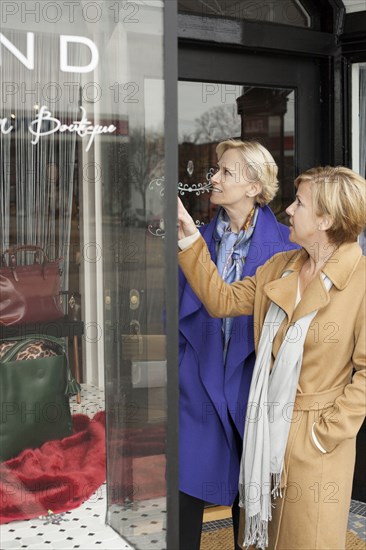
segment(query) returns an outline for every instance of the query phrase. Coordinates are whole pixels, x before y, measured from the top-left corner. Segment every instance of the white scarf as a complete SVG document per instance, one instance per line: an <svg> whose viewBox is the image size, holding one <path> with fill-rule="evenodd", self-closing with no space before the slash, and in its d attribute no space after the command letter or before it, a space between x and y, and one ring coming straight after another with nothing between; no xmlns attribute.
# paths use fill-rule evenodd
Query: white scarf
<svg viewBox="0 0 366 550"><path fill-rule="evenodd" d="M287 443L296 393L302 362L304 342L310 325L318 311L311 312L289 327L278 353L271 373L270 370L273 342L279 328L286 315L282 309L272 302L267 313L262 330L249 395L239 481L240 504L245 510L245 522L244 547L252 545L264 550L268 543L268 523L272 518L272 509L271 494L275 499L281 492L280 487L285 451ZM328 277L322 272L323 279L328 292L332 285ZM291 272L285 272L282 277L286 276Z"/></svg>

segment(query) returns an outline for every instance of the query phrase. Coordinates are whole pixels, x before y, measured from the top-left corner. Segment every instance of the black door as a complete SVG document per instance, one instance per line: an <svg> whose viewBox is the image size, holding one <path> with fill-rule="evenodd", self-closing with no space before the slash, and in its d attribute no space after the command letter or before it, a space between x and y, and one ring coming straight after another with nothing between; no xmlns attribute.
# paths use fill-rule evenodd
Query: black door
<svg viewBox="0 0 366 550"><path fill-rule="evenodd" d="M279 168L280 191L271 206L279 220L286 223L285 209L294 197L293 179L303 170L322 163L326 154L323 118L321 74L323 64L321 60L295 56L260 54L239 49L202 43L182 43L179 49L178 121L179 143L179 189L182 197L198 224L206 222L212 215L205 186L210 168L215 164L215 147L218 142L227 138L257 139L270 150Z"/></svg>

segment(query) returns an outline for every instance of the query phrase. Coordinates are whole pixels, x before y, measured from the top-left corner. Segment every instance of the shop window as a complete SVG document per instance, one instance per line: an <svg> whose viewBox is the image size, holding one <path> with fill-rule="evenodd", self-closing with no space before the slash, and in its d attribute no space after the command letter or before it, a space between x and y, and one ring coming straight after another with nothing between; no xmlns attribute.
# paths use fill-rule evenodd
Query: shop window
<svg viewBox="0 0 366 550"><path fill-rule="evenodd" d="M198 225L209 222L215 212L209 200L209 186L210 170L217 164L216 147L220 141L231 138L258 141L271 152L279 168L280 191L270 205L281 223L288 223L285 208L292 201L295 170L295 105L296 97L295 90L290 88L247 86L236 84L180 81L178 89L179 101L179 193Z"/></svg>
<svg viewBox="0 0 366 550"><path fill-rule="evenodd" d="M75 133L71 135L54 131L59 121L71 121L76 119L79 109L79 93L80 81L75 82L72 89L66 74L60 70L58 63L59 49L59 36L29 33L8 28L3 38L1 75L3 96L1 117L2 125L0 145L2 168L0 183L1 196L0 247L3 251L15 245L36 245L42 247L49 258L62 258L62 290L78 291L78 267L80 246L79 227L79 187L77 165L77 142ZM38 63L32 69L27 66L31 59L46 59L44 53L49 52L48 62ZM72 50L73 62L80 62L81 48L76 44ZM19 52L27 52L23 62ZM39 120L44 120L44 125L40 125ZM29 261L26 256L22 261ZM71 93L63 93L66 89Z"/></svg>
<svg viewBox="0 0 366 550"><path fill-rule="evenodd" d="M179 0L178 5L180 13L199 15L205 18L214 16L222 18L227 18L237 20L242 20L275 23L279 23L297 27L311 27L311 16L299 0L225 0L221 1L213 0Z"/></svg>
<svg viewBox="0 0 366 550"><path fill-rule="evenodd" d="M135 547L166 548L167 522L167 503L176 496L167 496L167 451L168 395L167 346L166 328L169 323L169 309L167 305L166 246L164 223L167 219L163 183L165 173L164 50L164 16L167 2L84 2L72 2L72 10L64 3L33 3L31 12L27 2L19 2L18 19L9 16L0 33L2 99L0 118L0 250L12 244L37 244L46 249L51 257L63 257L63 288L69 290L78 280L78 272L70 269L72 259L80 262L81 318L85 328L82 343L84 384L105 388L107 479L107 522ZM170 364L169 372L174 372L174 364ZM50 26L51 16L57 24ZM80 196L80 220L78 214Z"/></svg>

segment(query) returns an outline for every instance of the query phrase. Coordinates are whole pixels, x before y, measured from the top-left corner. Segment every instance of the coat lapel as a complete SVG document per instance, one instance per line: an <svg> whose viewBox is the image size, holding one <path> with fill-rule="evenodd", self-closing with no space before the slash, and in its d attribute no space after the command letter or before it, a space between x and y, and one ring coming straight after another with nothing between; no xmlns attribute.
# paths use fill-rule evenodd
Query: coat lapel
<svg viewBox="0 0 366 550"><path fill-rule="evenodd" d="M339 290L343 290L348 284L362 256L362 251L357 243L345 243L336 249L334 253L325 265L322 271L327 275L335 287ZM318 310L326 306L330 300L330 295L326 288L320 273L317 276L306 289L299 304L295 310L292 321L295 322L302 317L315 310Z"/></svg>
<svg viewBox="0 0 366 550"><path fill-rule="evenodd" d="M308 255L304 249L299 254L295 254L293 259L286 267L287 270L292 272L287 276L268 283L264 286L264 290L269 299L274 302L284 310L291 322L295 322L313 311L318 310L324 307L329 303L330 299L329 293L326 288L320 272L318 274L305 290L299 303L295 309L295 298L297 293L298 277L299 272ZM327 275L335 287L340 290L346 287L362 255L361 249L357 243L345 243L337 249L325 265L322 271Z"/></svg>
<svg viewBox="0 0 366 550"><path fill-rule="evenodd" d="M320 273L308 286L304 292L301 300L295 310L291 321L294 323L311 312L320 310L328 304L330 300L329 293L326 288Z"/></svg>
<svg viewBox="0 0 366 550"><path fill-rule="evenodd" d="M297 292L298 280L298 272L293 270L290 274L280 279L275 280L268 283L264 286L264 291L268 298L282 309L287 315L288 319L292 318L293 313L295 306L295 301Z"/></svg>
<svg viewBox="0 0 366 550"><path fill-rule="evenodd" d="M329 301L329 294L325 287L320 273L309 285L306 289L299 304L295 306L298 287L299 272L308 255L304 249L298 254L296 254L291 262L287 265L282 274L288 271L289 274L266 284L264 287L264 291L268 298L282 309L286 314L289 322L293 323L313 311L318 310L327 305Z"/></svg>
<svg viewBox="0 0 366 550"><path fill-rule="evenodd" d="M298 281L298 272L293 272L285 277L266 284L263 290L270 300L279 306L286 314L289 322L294 323L311 312L318 310L326 306L329 302L329 294L325 287L322 279L320 275L313 280L306 289L299 304L295 308L295 301L297 293Z"/></svg>

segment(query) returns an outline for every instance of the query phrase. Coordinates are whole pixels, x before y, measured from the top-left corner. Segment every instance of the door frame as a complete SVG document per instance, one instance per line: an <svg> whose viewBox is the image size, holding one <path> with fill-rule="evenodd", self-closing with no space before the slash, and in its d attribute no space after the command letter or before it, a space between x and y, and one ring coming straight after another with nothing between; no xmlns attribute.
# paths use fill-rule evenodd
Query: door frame
<svg viewBox="0 0 366 550"><path fill-rule="evenodd" d="M295 170L297 174L316 164L321 164L327 154L325 143L329 143L324 139L326 132L325 124L319 127L319 122L323 116L322 89L320 83L321 62L312 59L278 56L246 52L236 49L207 46L201 44L199 48L184 45L179 48L179 79L192 81L213 82L264 87L294 88L296 100L295 109ZM309 117L310 108L312 112Z"/></svg>
<svg viewBox="0 0 366 550"><path fill-rule="evenodd" d="M311 16L312 28L304 28L260 21L238 20L205 15L178 14L179 79L184 80L242 82L254 85L285 88L292 87L297 91L298 108L296 118L298 140L295 170L299 172L315 164L344 164L349 155L346 147L348 126L345 102L348 96L344 84L346 67L340 44L345 18L345 9L342 0L302 0ZM313 110L312 117L308 115L310 105ZM235 77L231 74L237 70Z"/></svg>

